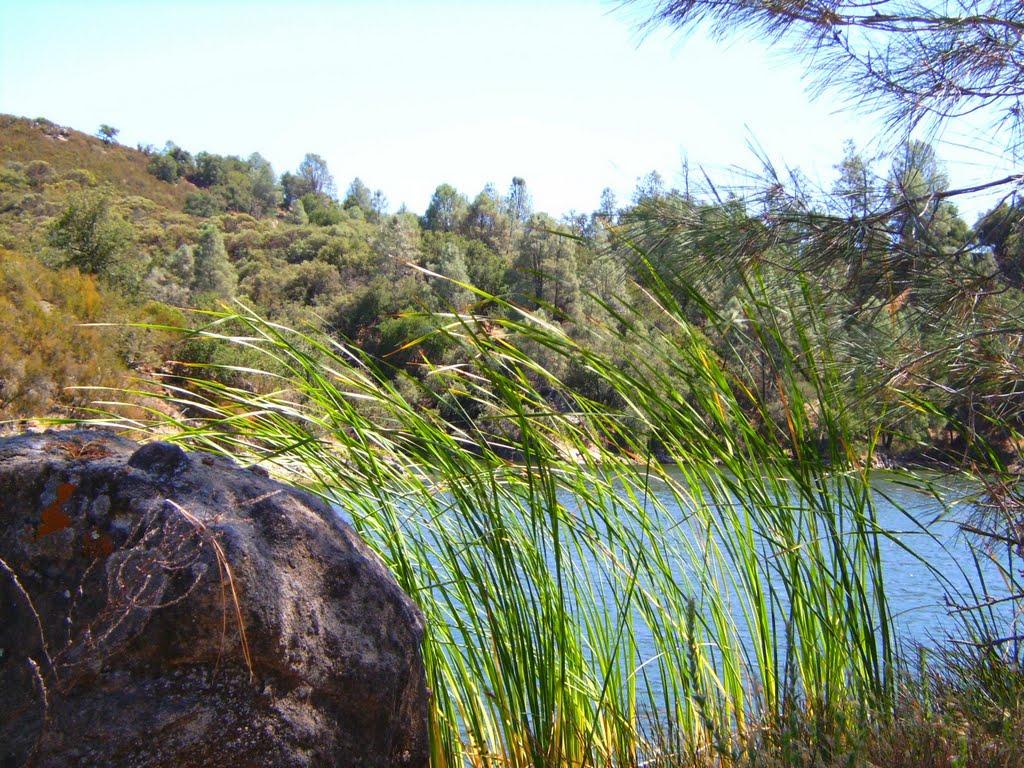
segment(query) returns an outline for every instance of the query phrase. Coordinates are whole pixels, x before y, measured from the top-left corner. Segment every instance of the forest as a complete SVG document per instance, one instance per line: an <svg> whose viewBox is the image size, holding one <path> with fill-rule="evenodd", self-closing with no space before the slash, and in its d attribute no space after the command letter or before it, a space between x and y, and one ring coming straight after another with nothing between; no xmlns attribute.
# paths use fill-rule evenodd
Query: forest
<svg viewBox="0 0 1024 768"><path fill-rule="evenodd" d="M742 306L746 265L756 261L767 301L783 303L797 273L815 293L827 337L842 366L858 442L877 442L884 460L957 463L971 460L979 442L1007 456L1016 451L1021 398L1015 318L1020 317L1024 269L1023 204L1010 198L968 225L957 212L940 159L925 142L908 140L885 166L873 163L849 143L834 188L807 200L776 179L769 198L752 201L669 188L655 171L638 181L631 200L620 201L606 188L598 210L555 217L533 210L527 181L517 177L502 191L492 184L471 196L441 182L420 216L404 209L389 213L386 195L355 178L340 195L325 160L310 152L296 170L279 174L258 154L243 158L188 151L174 144L128 148L38 119L4 117L0 226L8 337L15 341L4 350L0 412L8 419L76 413L92 396L72 385L123 383L133 371L181 372L194 364L245 365L242 349L140 329L93 330L76 325L105 318L198 328L206 311L240 302L269 319L356 344L425 408L434 409L458 426L465 417L449 392L424 384L431 367L460 364L465 353L436 329L438 313L471 313L481 325L517 306L547 318L573 339L620 360L635 352L615 331L626 305L651 327L660 321L650 294L656 283L668 290L731 373L772 405L777 428L782 418L772 350ZM531 352L567 386L545 392L552 408L575 392L612 407L616 399L587 368L537 349ZM931 403L928 409L907 407L907 397ZM878 371L897 372L879 388ZM940 348L951 337L964 342Z"/></svg>

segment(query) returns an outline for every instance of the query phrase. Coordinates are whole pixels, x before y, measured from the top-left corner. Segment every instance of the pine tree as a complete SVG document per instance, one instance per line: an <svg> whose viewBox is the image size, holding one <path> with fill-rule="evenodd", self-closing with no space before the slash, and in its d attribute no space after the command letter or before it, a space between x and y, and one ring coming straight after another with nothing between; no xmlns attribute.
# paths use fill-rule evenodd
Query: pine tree
<svg viewBox="0 0 1024 768"><path fill-rule="evenodd" d="M237 274L229 259L220 231L210 224L203 229L194 258L194 276L191 287L194 295L211 294L226 297L232 296L237 286Z"/></svg>
<svg viewBox="0 0 1024 768"><path fill-rule="evenodd" d="M292 199L289 205L286 219L290 224L305 225L309 223L309 219L301 199Z"/></svg>
<svg viewBox="0 0 1024 768"><path fill-rule="evenodd" d="M447 280L437 279L433 281L432 288L435 294L443 301L447 308L460 309L471 301L473 294L454 281L461 283L469 283L470 279L465 259L461 248L454 242L448 241L442 244L437 261L427 266L439 274L451 279Z"/></svg>
<svg viewBox="0 0 1024 768"><path fill-rule="evenodd" d="M455 230L466 216L468 208L468 204L465 198L451 184L443 183L436 188L429 203L423 219L423 226L427 229L435 231L450 232Z"/></svg>

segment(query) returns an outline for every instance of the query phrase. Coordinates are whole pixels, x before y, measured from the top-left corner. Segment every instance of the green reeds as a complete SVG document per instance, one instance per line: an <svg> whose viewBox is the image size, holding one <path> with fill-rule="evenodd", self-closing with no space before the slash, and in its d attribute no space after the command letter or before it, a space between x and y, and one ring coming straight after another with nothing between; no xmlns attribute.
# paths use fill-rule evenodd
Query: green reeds
<svg viewBox="0 0 1024 768"><path fill-rule="evenodd" d="M237 371L250 382L243 388L208 369L162 381L167 398L189 415L114 421L143 431L173 428L175 440L262 464L324 496L343 511L427 617L424 653L433 700L430 722L433 766L538 766L728 765L740 763L765 734L796 715L814 725L820 745L836 744L835 729L888 716L897 701L896 637L887 605L878 524L872 499L870 461L860 462L851 445L838 373L806 287L781 308L758 301L762 286L751 280L746 310L751 335L773 352L770 375L785 412L774 411L747 379L725 365L664 284L646 291L644 311L626 309L590 326L590 341L579 341L542 317L476 291L493 307L487 318L453 314L430 318L461 362L436 366L424 360L422 377L399 382L353 346L273 324L246 310L212 315L197 335L250 348L266 365ZM565 384L527 348L581 367L614 394L614 405L591 401ZM633 352L625 363L599 351L603 335ZM780 324L780 310L802 318L796 333ZM551 405L551 391L561 392L560 408Z"/></svg>

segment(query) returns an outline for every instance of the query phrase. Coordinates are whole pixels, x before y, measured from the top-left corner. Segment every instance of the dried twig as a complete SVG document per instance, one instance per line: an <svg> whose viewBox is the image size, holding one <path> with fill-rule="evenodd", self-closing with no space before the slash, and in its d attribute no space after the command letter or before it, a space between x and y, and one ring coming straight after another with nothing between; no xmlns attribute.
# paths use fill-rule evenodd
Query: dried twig
<svg viewBox="0 0 1024 768"><path fill-rule="evenodd" d="M208 539L214 550L221 578L222 597L226 602L225 579L230 593L236 621L238 626L243 657L250 675L250 681L254 677L251 654L240 603L231 567L224 551L216 537L210 532ZM210 531L205 524L173 500L165 499L165 503L177 511L201 534L206 534ZM226 636L226 609L223 630Z"/></svg>

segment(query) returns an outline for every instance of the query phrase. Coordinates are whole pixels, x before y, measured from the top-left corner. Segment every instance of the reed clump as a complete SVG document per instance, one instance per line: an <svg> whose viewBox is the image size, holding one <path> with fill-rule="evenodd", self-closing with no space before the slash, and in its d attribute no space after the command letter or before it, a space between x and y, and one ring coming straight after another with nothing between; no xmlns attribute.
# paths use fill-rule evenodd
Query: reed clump
<svg viewBox="0 0 1024 768"><path fill-rule="evenodd" d="M747 295L751 331L771 353L771 399L723 361L671 291L647 287L644 312L611 308L582 341L543 317L465 284L492 308L487 319L467 314L430 315L430 330L461 350L457 363L434 365L424 357L421 377L398 379L352 344L283 327L244 309L212 314L194 337L245 347L263 366L224 371L202 367L161 383L186 418L115 419L116 402L101 403L97 419L144 431L175 429L174 440L263 464L325 496L345 514L426 614L425 663L433 698L430 725L434 766L811 766L893 764L898 746L922 737L940 709L925 717L907 698L907 674L887 596L881 544L901 540L879 522L872 489L871 442L858 444L848 422L847 394L810 286L797 282L785 305L766 304L755 279ZM536 359L539 348L585 372L615 398L590 399ZM603 333L634 351L627 361L601 353ZM244 373L248 384L236 387L227 373Z"/></svg>

